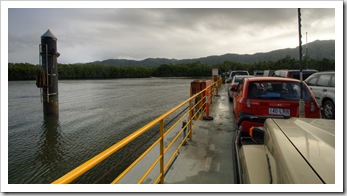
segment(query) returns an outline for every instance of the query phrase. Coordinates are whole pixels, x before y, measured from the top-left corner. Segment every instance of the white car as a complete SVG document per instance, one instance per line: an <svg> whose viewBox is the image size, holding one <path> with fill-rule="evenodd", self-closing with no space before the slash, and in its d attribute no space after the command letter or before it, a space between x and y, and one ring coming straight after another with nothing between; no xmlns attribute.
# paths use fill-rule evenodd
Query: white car
<svg viewBox="0 0 347 196"><path fill-rule="evenodd" d="M242 79L242 78L249 77L253 77L255 76L247 75L235 75L232 80L228 88L227 87L229 100L231 102L233 101L233 97L234 91L230 90L233 88L236 88L238 84Z"/></svg>
<svg viewBox="0 0 347 196"><path fill-rule="evenodd" d="M233 70L235 71L231 71L229 74L229 76L227 80L225 81L228 83L230 83L232 80L234 76L239 75L250 75L248 71L244 70Z"/></svg>
<svg viewBox="0 0 347 196"><path fill-rule="evenodd" d="M237 131L235 141L235 179L237 183L246 184L335 184L335 120L316 118L292 118L278 117L244 116L237 122L240 126L243 120L255 122L264 121L264 127L254 127L249 131L250 135L243 134L242 125Z"/></svg>
<svg viewBox="0 0 347 196"><path fill-rule="evenodd" d="M335 71L328 71L326 72L320 72L313 74L310 76L305 80L306 83L312 91L318 103L322 109L322 113L324 118L330 119L334 119L335 117Z"/></svg>

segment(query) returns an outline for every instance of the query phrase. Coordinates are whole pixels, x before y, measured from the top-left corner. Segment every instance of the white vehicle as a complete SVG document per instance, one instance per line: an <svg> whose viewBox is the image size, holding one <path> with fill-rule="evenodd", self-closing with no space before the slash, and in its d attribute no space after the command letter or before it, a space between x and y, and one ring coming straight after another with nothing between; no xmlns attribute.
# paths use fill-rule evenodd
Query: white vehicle
<svg viewBox="0 0 347 196"><path fill-rule="evenodd" d="M322 113L324 118L330 119L334 119L335 117L335 71L330 71L328 72L320 72L313 74L306 79L305 81L309 87L312 91L318 103L322 109Z"/></svg>
<svg viewBox="0 0 347 196"><path fill-rule="evenodd" d="M233 70L235 71L231 71L228 78L226 82L229 83L230 83L235 75L250 75L248 71L244 70Z"/></svg>
<svg viewBox="0 0 347 196"><path fill-rule="evenodd" d="M250 135L243 134L243 130L241 126L237 131L235 142L235 148L236 174L235 178L237 183L246 184L335 184L335 120L316 118L287 118L275 117L245 116L238 121L239 126L243 120L257 122L261 120L265 121L264 127L254 127L249 131Z"/></svg>
<svg viewBox="0 0 347 196"><path fill-rule="evenodd" d="M253 77L255 76L247 75L235 75L232 80L229 87L227 88L228 92L229 101L232 102L233 100L234 91L230 90L233 88L236 88L238 84L242 79L242 78L247 77Z"/></svg>

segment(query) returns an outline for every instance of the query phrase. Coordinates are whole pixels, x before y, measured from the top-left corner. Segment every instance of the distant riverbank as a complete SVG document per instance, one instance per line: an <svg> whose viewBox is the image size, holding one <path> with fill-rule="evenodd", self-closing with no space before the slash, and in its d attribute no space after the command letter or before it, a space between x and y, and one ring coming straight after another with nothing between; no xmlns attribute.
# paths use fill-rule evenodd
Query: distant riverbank
<svg viewBox="0 0 347 196"><path fill-rule="evenodd" d="M84 64L58 64L58 79L106 79L129 78L139 78L162 77L208 77L212 75L212 69L217 68L220 75L231 70L247 70L252 75L254 74L254 70L267 70L290 69L300 69L300 64L298 60L287 55L285 58L275 61L260 61L256 63L248 64L243 64L235 62L225 61L211 66L198 61L196 62L184 64L163 64L159 66L124 66L106 65ZM36 80L37 71L42 68L38 65L34 65L26 63L8 63L8 81L25 80ZM302 64L305 68L314 69L318 71L322 71L335 70L335 60L325 58L321 59L305 58L303 60Z"/></svg>
<svg viewBox="0 0 347 196"><path fill-rule="evenodd" d="M130 66L117 66L95 65L90 65L66 64L68 65L60 64L58 66L58 76L59 80L62 79L106 79L129 78L139 78L162 77L199 77L210 76L211 74L212 67L198 62L199 63L195 63L184 65L162 65L158 67ZM36 80L37 71L41 69L39 65L24 64L9 64L9 68L8 81L25 80Z"/></svg>

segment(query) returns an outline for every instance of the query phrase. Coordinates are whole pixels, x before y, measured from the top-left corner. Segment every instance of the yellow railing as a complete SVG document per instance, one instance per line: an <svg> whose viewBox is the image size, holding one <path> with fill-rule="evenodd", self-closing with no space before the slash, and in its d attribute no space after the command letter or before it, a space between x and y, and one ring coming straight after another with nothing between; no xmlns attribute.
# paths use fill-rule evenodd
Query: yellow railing
<svg viewBox="0 0 347 196"><path fill-rule="evenodd" d="M192 141L192 131L197 122L197 119L200 119L206 109L206 105L205 100L209 100L209 103L212 103L212 98L216 89L214 88L219 87L220 80L214 82L201 91L195 94L192 93L192 87L190 90L190 98L160 116L123 139L102 152L66 174L53 182L51 184L65 184L70 183L97 165L134 140L154 126L159 124L160 130L160 135L158 139L115 179L111 182L112 184L117 183L130 171L152 150L159 144L160 152L159 156L153 161L153 163L138 181L137 183L141 184L157 165L159 162L159 174L153 183L164 183L164 175L167 170L177 155L179 150L188 138ZM188 105L189 109L171 126L166 130L164 130L164 119L185 106ZM182 121L183 126L176 134L170 143L164 148L164 138ZM178 145L168 160L165 165L164 157L171 147L178 142ZM188 128L187 134L183 137L182 142L178 140L182 134ZM208 99L204 99L207 89L211 92ZM189 119L183 124L185 117Z"/></svg>

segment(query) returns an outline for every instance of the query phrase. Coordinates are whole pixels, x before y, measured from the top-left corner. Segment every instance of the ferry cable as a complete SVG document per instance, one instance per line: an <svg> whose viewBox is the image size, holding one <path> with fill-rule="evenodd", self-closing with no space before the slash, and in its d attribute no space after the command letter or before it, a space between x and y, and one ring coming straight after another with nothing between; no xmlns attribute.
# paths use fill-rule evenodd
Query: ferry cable
<svg viewBox="0 0 347 196"><path fill-rule="evenodd" d="M184 109L177 115L167 123L164 125L164 128L173 121L180 116L183 112L189 108L189 106L188 106Z"/></svg>

